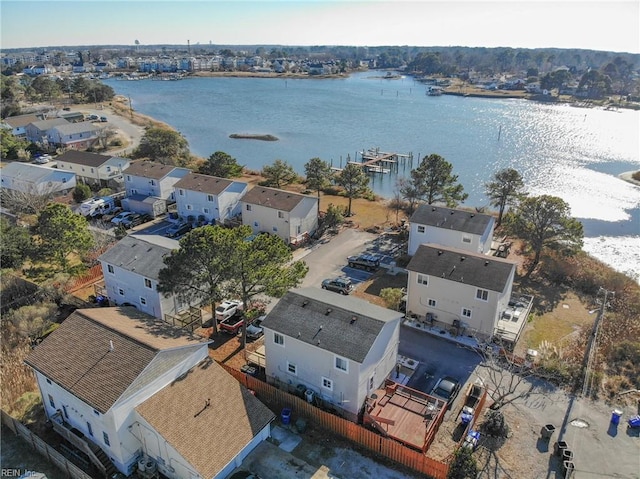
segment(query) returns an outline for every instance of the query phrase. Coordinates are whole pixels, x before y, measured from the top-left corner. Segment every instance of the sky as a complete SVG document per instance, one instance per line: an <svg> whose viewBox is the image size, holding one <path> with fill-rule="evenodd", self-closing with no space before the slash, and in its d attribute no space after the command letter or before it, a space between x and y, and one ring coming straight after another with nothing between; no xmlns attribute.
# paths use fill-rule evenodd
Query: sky
<svg viewBox="0 0 640 479"><path fill-rule="evenodd" d="M188 1L176 0L54 0L50 1L0 0L0 49L95 45L134 45L136 40L142 45L174 44L255 45L442 46L536 48L574 48L633 53L640 53L640 1L609 1L569 0L550 2L539 0L466 1L398 0L393 1L315 0L290 1L286 0L223 1L213 0Z"/></svg>

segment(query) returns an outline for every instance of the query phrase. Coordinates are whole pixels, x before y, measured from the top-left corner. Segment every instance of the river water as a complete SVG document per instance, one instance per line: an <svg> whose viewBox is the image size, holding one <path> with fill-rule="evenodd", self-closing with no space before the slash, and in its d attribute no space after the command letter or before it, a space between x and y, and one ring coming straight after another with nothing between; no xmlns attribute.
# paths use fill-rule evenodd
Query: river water
<svg viewBox="0 0 640 479"><path fill-rule="evenodd" d="M302 175L305 162L317 156L339 167L359 156L359 152L371 148L410 155L412 159L398 165L398 173L372 175L370 184L375 192L386 197L393 196L399 176L406 176L424 155L437 153L453 164L453 171L469 196L463 206L488 206L483 186L498 169L510 167L521 172L530 195L549 194L561 197L570 204L572 215L581 220L585 229L585 250L618 270L638 278L640 274L640 188L618 179L620 173L640 169L640 112L627 110L613 111L538 103L525 100L473 98L443 95L438 97L427 96L423 85L408 77L394 80L383 79L379 72L364 72L342 79L191 78L178 81L105 81L119 94L130 97L135 110L169 124L185 136L193 153L206 158L216 151L225 151L248 168L258 170L277 159L287 160ZM274 142L230 139L232 133L272 134L280 139Z"/></svg>

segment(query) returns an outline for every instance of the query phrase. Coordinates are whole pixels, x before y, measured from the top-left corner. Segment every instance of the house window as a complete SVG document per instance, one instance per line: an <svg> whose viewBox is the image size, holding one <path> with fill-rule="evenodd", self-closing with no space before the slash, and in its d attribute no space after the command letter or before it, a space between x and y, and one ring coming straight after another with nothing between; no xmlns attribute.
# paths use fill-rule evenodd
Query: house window
<svg viewBox="0 0 640 479"><path fill-rule="evenodd" d="M108 434L105 432L103 432L103 439L104 443L108 446L110 446L110 443Z"/></svg>
<svg viewBox="0 0 640 479"><path fill-rule="evenodd" d="M124 289L120 288L119 287L118 292L120 296L124 296L125 294Z"/></svg>
<svg viewBox="0 0 640 479"><path fill-rule="evenodd" d="M136 189L131 189L131 194L134 195L138 193L138 190Z"/></svg>
<svg viewBox="0 0 640 479"><path fill-rule="evenodd" d="M207 201L212 202L214 201L214 196L212 195L207 195Z"/></svg>
<svg viewBox="0 0 640 479"><path fill-rule="evenodd" d="M247 211L251 211L252 209L250 204L248 204L247 203L246 208Z"/></svg>
<svg viewBox="0 0 640 479"><path fill-rule="evenodd" d="M484 301L488 301L488 291L486 290L481 289L477 289L476 295L476 299Z"/></svg>
<svg viewBox="0 0 640 479"><path fill-rule="evenodd" d="M141 297L138 299L140 300L140 304L144 306L145 305L147 304L146 299L147 298Z"/></svg>
<svg viewBox="0 0 640 479"><path fill-rule="evenodd" d="M152 289L152 281L150 279L146 278L144 280L145 287L151 289Z"/></svg>
<svg viewBox="0 0 640 479"><path fill-rule="evenodd" d="M54 399L50 393L48 396L49 403L52 408L53 408L57 407L55 405Z"/></svg>
<svg viewBox="0 0 640 479"><path fill-rule="evenodd" d="M425 226L423 225L418 225L417 228L417 232L420 233L425 233Z"/></svg>
<svg viewBox="0 0 640 479"><path fill-rule="evenodd" d="M180 196L184 196L184 191L183 189L179 189L179 194Z"/></svg>
<svg viewBox="0 0 640 479"><path fill-rule="evenodd" d="M277 232L277 230L278 232L277 227L273 226L272 228L273 232Z"/></svg>
<svg viewBox="0 0 640 479"><path fill-rule="evenodd" d="M275 333L274 331L274 343L279 345L284 346L284 336L278 333Z"/></svg>
<svg viewBox="0 0 640 479"><path fill-rule="evenodd" d="M331 391L333 390L333 381L325 377L322 377L322 387Z"/></svg>
<svg viewBox="0 0 640 479"><path fill-rule="evenodd" d="M287 362L287 371L292 374L295 375L297 375L297 366L294 364Z"/></svg>
<svg viewBox="0 0 640 479"><path fill-rule="evenodd" d="M109 166L106 167L106 172L111 172L111 167Z"/></svg>
<svg viewBox="0 0 640 479"><path fill-rule="evenodd" d="M427 286L428 284L428 277L427 275L419 274L417 276L417 283L420 284Z"/></svg>
<svg viewBox="0 0 640 479"><path fill-rule="evenodd" d="M93 411L94 415L99 416L100 416L100 413L96 410L94 409Z"/></svg>
<svg viewBox="0 0 640 479"><path fill-rule="evenodd" d="M47 378L46 381L48 384L52 384L52 381L51 380Z"/></svg>
<svg viewBox="0 0 640 479"><path fill-rule="evenodd" d="M209 208L203 208L203 213L207 214L211 213L210 212Z"/></svg>
<svg viewBox="0 0 640 479"><path fill-rule="evenodd" d="M256 220L254 223L254 227L259 227L259 224Z"/></svg>
<svg viewBox="0 0 640 479"><path fill-rule="evenodd" d="M127 175L126 178L127 181L131 181L131 176L129 175Z"/></svg>
<svg viewBox="0 0 640 479"><path fill-rule="evenodd" d="M373 390L374 388L374 376L371 376L369 379L369 390Z"/></svg>
<svg viewBox="0 0 640 479"><path fill-rule="evenodd" d="M156 184L155 180L151 179L153 180L150 180L150 184L153 186L157 185Z"/></svg>
<svg viewBox="0 0 640 479"><path fill-rule="evenodd" d="M435 299L428 299L428 305L429 307L433 307L435 308L437 303Z"/></svg>
<svg viewBox="0 0 640 479"><path fill-rule="evenodd" d="M278 211L278 218L283 219L285 216L283 212L282 211Z"/></svg>
<svg viewBox="0 0 640 479"><path fill-rule="evenodd" d="M109 273L114 274L114 267L111 265L107 265L107 269Z"/></svg>
<svg viewBox="0 0 640 479"><path fill-rule="evenodd" d="M64 404L62 407L63 411L63 414L66 419L69 419L68 410L67 412L67 408Z"/></svg>
<svg viewBox="0 0 640 479"><path fill-rule="evenodd" d="M462 242L465 243L470 244L471 242L471 237L467 235L463 235L462 238Z"/></svg>
<svg viewBox="0 0 640 479"><path fill-rule="evenodd" d="M193 209L192 205L188 204L187 206L186 204L186 208L189 212L190 211Z"/></svg>
<svg viewBox="0 0 640 479"><path fill-rule="evenodd" d="M335 368L344 372L348 372L348 363L347 359L337 356L335 356Z"/></svg>
<svg viewBox="0 0 640 479"><path fill-rule="evenodd" d="M467 318L471 318L472 314L472 313L471 309L466 308L462 308L462 316Z"/></svg>
<svg viewBox="0 0 640 479"><path fill-rule="evenodd" d="M87 430L89 434L89 435L93 437L93 433L91 424L88 421L86 422L87 426Z"/></svg>
<svg viewBox="0 0 640 479"><path fill-rule="evenodd" d="M94 168L91 168L91 173L94 173Z"/></svg>

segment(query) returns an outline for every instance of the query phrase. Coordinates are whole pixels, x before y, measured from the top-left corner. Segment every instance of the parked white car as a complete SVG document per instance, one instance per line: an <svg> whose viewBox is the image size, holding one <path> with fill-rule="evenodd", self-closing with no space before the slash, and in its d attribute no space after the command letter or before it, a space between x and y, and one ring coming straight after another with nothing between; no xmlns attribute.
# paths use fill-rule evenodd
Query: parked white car
<svg viewBox="0 0 640 479"><path fill-rule="evenodd" d="M116 225L120 224L124 220L128 218L134 214L134 212L126 211L120 213L111 220L111 223Z"/></svg>
<svg viewBox="0 0 640 479"><path fill-rule="evenodd" d="M224 300L220 305L216 307L215 312L215 316L218 321L222 321L232 316L244 307L242 301L236 300Z"/></svg>
<svg viewBox="0 0 640 479"><path fill-rule="evenodd" d="M53 160L52 156L48 154L44 154L39 156L34 159L34 163L39 164L46 164Z"/></svg>

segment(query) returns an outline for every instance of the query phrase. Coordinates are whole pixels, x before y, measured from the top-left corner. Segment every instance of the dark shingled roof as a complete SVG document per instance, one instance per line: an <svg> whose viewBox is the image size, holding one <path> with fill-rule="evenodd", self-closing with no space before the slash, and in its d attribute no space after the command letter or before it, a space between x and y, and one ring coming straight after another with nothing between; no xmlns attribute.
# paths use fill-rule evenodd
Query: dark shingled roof
<svg viewBox="0 0 640 479"><path fill-rule="evenodd" d="M468 251L432 244L424 244L419 246L415 254L407 266L407 270L435 277L444 278L451 281L462 283L497 292L503 292L512 271L515 267L515 263L489 256L472 253Z"/></svg>
<svg viewBox="0 0 640 479"><path fill-rule="evenodd" d="M255 186L244 195L241 201L245 203L263 206L283 211L292 211L306 196L282 190L259 186Z"/></svg>
<svg viewBox="0 0 640 479"><path fill-rule="evenodd" d="M175 353L176 348L189 346L202 347L203 341L192 337L186 332L138 311L132 307L78 309L26 357L26 363L83 401L102 413L107 412L113 405L142 374L148 370L152 361L164 351L170 354ZM175 359L156 369L156 375L175 365ZM186 354L194 349L186 348ZM142 379L148 383L150 378Z"/></svg>
<svg viewBox="0 0 640 479"><path fill-rule="evenodd" d="M265 319L262 325L277 332L360 363L364 361L378 335L386 323L401 318L402 314L370 303L361 299L337 294L316 288L303 288L289 291L275 306Z"/></svg>
<svg viewBox="0 0 640 479"><path fill-rule="evenodd" d="M99 167L113 157L111 156L107 156L95 153L73 150L68 150L56 158L56 161L77 164L92 167Z"/></svg>
<svg viewBox="0 0 640 479"><path fill-rule="evenodd" d="M207 478L216 477L218 473L242 451L251 440L275 418L274 414L241 384L212 360L206 359L200 364L191 369L187 374L166 387L137 407L136 411L174 448L196 469L200 477Z"/></svg>
<svg viewBox="0 0 640 479"><path fill-rule="evenodd" d="M163 164L145 160L132 162L123 172L125 174L153 179L161 179L165 177L175 169L178 168L172 165L165 165Z"/></svg>
<svg viewBox="0 0 640 479"><path fill-rule="evenodd" d="M99 259L113 265L136 273L151 279L158 279L160 270L164 268L163 257L171 253L172 249L161 245L145 241L137 236L128 235L122 239L114 246L101 255Z"/></svg>
<svg viewBox="0 0 640 479"><path fill-rule="evenodd" d="M179 188L201 192L213 195L218 195L224 191L227 187L233 183L233 180L195 173L189 173L178 181L174 186L175 188Z"/></svg>
<svg viewBox="0 0 640 479"><path fill-rule="evenodd" d="M415 223L423 225L439 227L478 235L482 235L493 218L489 215L443 207L431 205L421 204L410 218L410 223Z"/></svg>

